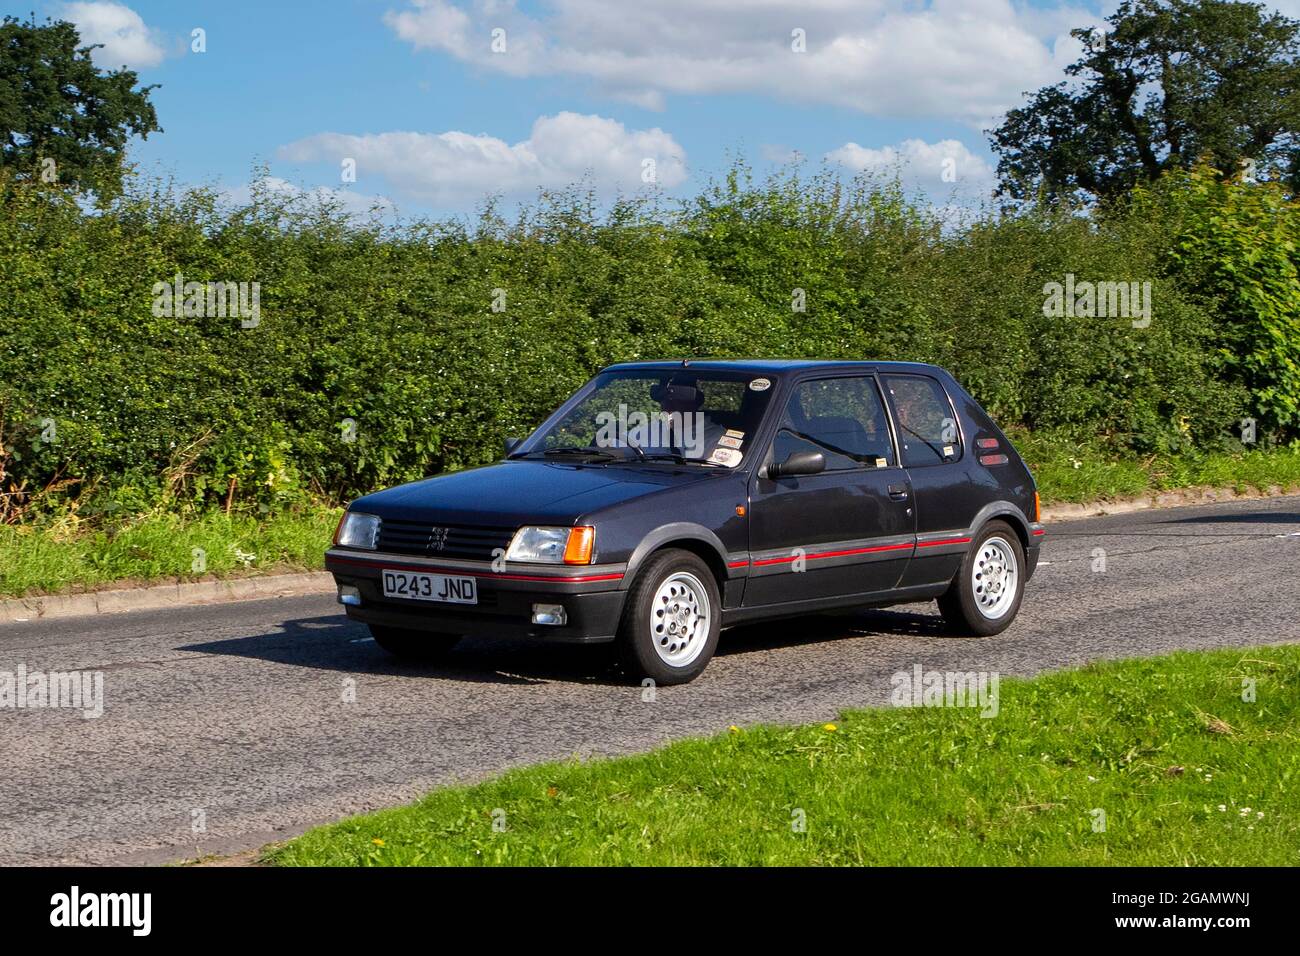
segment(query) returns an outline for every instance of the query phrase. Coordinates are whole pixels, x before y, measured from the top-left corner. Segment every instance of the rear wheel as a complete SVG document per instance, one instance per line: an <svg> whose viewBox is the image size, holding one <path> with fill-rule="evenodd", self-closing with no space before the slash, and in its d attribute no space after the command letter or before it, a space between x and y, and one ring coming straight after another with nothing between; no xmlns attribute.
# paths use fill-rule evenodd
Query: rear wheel
<svg viewBox="0 0 1300 956"><path fill-rule="evenodd" d="M652 555L637 576L627 596L618 635L620 657L630 675L639 680L648 678L661 685L681 684L692 680L704 670L715 651L720 631L721 603L717 583L708 565L696 555L684 550L670 549Z"/></svg>
<svg viewBox="0 0 1300 956"><path fill-rule="evenodd" d="M374 624L369 624L369 629L377 644L389 654L402 659L417 661L433 661L443 659L460 640L460 635L455 635L419 631Z"/></svg>
<svg viewBox="0 0 1300 956"><path fill-rule="evenodd" d="M940 611L951 627L958 632L986 636L997 634L1009 627L1018 612L1023 596L1025 560L1019 536L1008 524L993 520L984 527L973 541L949 590L938 601Z"/></svg>

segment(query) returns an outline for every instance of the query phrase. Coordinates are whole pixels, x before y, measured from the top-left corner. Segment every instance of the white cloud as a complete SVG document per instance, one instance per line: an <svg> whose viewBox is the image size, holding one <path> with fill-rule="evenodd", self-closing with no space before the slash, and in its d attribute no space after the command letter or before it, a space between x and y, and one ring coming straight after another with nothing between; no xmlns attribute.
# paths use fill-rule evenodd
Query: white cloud
<svg viewBox="0 0 1300 956"><path fill-rule="evenodd" d="M796 101L836 104L876 116L943 118L985 127L1019 99L1022 92L1059 79L1061 69L1080 49L1067 29L1097 21L1097 14L1071 6L1046 11L1005 0L813 0L799 6L775 0L660 0L654 4L610 3L606 0L546 0L539 16L529 16L512 0L409 0L406 9L389 11L383 19L398 37L418 49L439 51L475 65L515 76L566 75L590 78L605 94L652 108L661 108L667 95L754 92ZM807 52L792 52L794 30L803 30ZM492 51L494 29L504 30L505 52Z"/></svg>
<svg viewBox="0 0 1300 956"><path fill-rule="evenodd" d="M140 15L126 5L113 2L75 2L64 5L61 16L76 25L84 44L103 44L102 48L93 51L92 57L99 66L110 69L126 66L134 69L158 66L166 56L156 31L146 26Z"/></svg>
<svg viewBox="0 0 1300 956"><path fill-rule="evenodd" d="M396 207L391 200L383 196L360 193L342 188L332 188L321 186L308 189L296 185L280 177L266 176L254 182L224 190L219 194L225 202L235 205L245 205L251 202L255 191L287 199L303 199L309 202L324 202L337 205L349 216L369 218L375 215L382 217L396 214Z"/></svg>
<svg viewBox="0 0 1300 956"><path fill-rule="evenodd" d="M597 116L564 112L535 120L529 138L512 145L494 136L453 131L438 133L401 132L355 135L331 132L317 134L281 147L277 155L286 161L303 162L355 160L358 177L381 176L398 192L440 205L466 206L490 194L519 195L544 187L562 187L585 177L602 193L642 188L646 160L653 160L656 183L668 189L686 180L685 150L661 129L627 130L621 122Z"/></svg>
<svg viewBox="0 0 1300 956"><path fill-rule="evenodd" d="M986 191L992 188L995 178L994 170L988 161L973 152L960 141L951 139L928 143L920 139L907 139L897 146L889 145L878 148L869 148L850 142L826 154L825 160L856 172L863 171L888 175L897 174L905 185L923 189L930 193L960 189Z"/></svg>
<svg viewBox="0 0 1300 956"><path fill-rule="evenodd" d="M401 38L410 42L418 49L429 48L442 48L454 51L468 50L470 43L469 39L470 19L464 12L452 5L437 2L429 3L416 1L412 10L386 12L383 19Z"/></svg>

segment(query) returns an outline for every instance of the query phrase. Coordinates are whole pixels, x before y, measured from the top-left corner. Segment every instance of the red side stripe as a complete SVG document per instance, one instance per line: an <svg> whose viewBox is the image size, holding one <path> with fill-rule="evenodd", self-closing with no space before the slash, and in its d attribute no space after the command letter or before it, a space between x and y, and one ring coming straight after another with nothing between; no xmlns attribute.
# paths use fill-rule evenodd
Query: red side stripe
<svg viewBox="0 0 1300 956"><path fill-rule="evenodd" d="M805 559L812 560L834 557L888 551L913 547L911 543L889 545L815 553L804 555ZM791 556L760 560L753 562L755 566L764 566L783 563L791 563L798 559L797 556Z"/></svg>
<svg viewBox="0 0 1300 956"><path fill-rule="evenodd" d="M561 576L512 574L423 565L394 563L380 559L364 559L333 556L326 561L357 565L381 570L386 569L471 576L491 579L538 582L563 583L580 583L598 581L620 580L625 576L621 573L594 575Z"/></svg>
<svg viewBox="0 0 1300 956"><path fill-rule="evenodd" d="M919 542L917 547L928 547L957 544L963 544L968 543L972 540L969 536L956 538L944 539L931 541Z"/></svg>

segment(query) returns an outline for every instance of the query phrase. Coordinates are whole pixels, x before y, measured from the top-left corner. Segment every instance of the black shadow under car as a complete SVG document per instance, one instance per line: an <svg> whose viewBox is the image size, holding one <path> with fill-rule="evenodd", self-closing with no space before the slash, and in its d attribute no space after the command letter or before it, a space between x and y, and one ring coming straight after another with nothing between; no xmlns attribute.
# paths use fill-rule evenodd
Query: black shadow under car
<svg viewBox="0 0 1300 956"><path fill-rule="evenodd" d="M352 502L325 557L349 616L367 623L380 646L401 657L436 658L464 636L512 636L530 640L590 643L616 641L629 675L663 684L688 682L705 669L724 627L781 616L936 599L948 624L963 633L992 636L1012 623L1037 562L1042 534L1035 482L1011 443L950 374L935 366L895 362L686 361L622 364L601 371L522 442L508 442L504 461L372 493Z"/></svg>

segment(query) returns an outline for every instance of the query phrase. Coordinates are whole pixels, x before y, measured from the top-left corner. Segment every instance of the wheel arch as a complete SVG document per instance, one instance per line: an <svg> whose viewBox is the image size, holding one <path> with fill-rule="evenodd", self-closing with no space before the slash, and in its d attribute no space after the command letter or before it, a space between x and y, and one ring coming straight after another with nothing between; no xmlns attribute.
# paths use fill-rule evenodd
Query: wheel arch
<svg viewBox="0 0 1300 956"><path fill-rule="evenodd" d="M711 570L720 593L724 592L728 574L725 548L716 534L701 525L685 522L676 522L656 529L642 539L629 558L621 589L628 590L647 559L653 554L671 547L688 551L700 557Z"/></svg>
<svg viewBox="0 0 1300 956"><path fill-rule="evenodd" d="M1030 547L1030 522L1022 510L1009 501L998 501L985 506L977 515L970 528L970 534L972 538L976 537L990 521L1001 520L1010 525L1017 534L1023 550L1027 551Z"/></svg>

